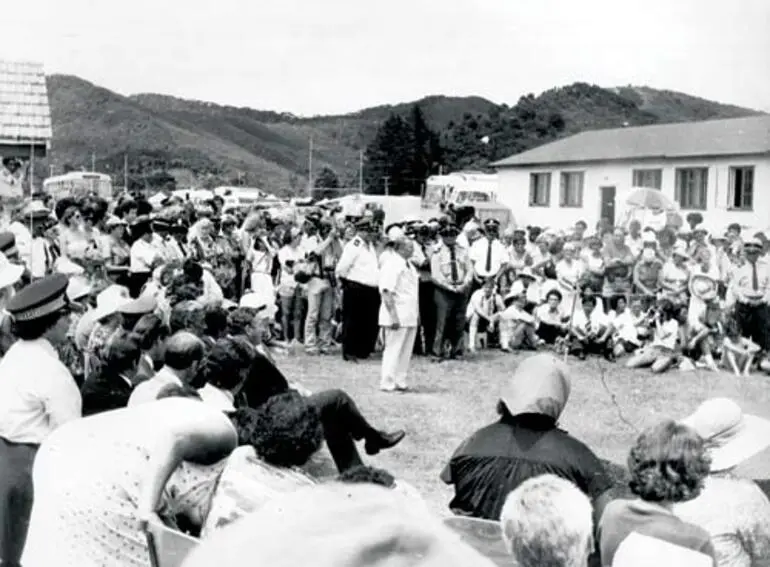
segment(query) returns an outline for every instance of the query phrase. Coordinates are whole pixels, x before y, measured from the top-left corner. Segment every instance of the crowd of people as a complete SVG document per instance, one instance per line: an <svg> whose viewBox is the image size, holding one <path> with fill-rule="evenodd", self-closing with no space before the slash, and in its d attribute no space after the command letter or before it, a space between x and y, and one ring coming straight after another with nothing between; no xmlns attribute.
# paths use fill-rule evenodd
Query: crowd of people
<svg viewBox="0 0 770 567"><path fill-rule="evenodd" d="M222 199L196 204L169 196L158 209L140 197L59 199L41 196L15 209L0 235L0 461L0 564L12 566L150 566L147 527L157 522L201 538L189 565L241 564L243 556L258 564L372 565L402 556L406 564L487 565L486 559L450 534L410 484L364 462L356 441L370 457L399 444L406 432L375 426L343 389L311 392L282 375L275 353L304 351L310 355L340 355L351 365L383 349L379 388L386 392L410 391L409 365L415 353L439 362L471 356L481 349L546 350L519 363L498 403L499 421L475 433L457 449L440 476L456 493L449 507L457 514L499 523L503 540L516 565L629 565L641 552L657 551L683 565L748 566L770 561L770 502L753 481L768 472L742 468L770 445L770 423L744 413L729 399L708 400L687 419L666 422L641 433L630 453L624 478L634 498L618 499L613 471L586 446L557 426L570 392L569 372L560 355L627 357L627 365L661 371L690 364L744 374L766 369L770 342L770 269L767 240L740 235L740 226L710 235L693 216L689 232L599 226L591 236L582 222L569 231L501 228L495 220L478 221L471 210L452 210L442 218L386 224L378 209L353 219L320 207L289 215L259 210L224 212Z"/></svg>

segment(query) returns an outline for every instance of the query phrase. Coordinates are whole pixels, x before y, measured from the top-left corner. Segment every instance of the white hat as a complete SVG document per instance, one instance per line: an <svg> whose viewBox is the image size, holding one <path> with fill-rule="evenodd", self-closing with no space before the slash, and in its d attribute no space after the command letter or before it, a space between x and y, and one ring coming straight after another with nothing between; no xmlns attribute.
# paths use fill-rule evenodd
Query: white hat
<svg viewBox="0 0 770 567"><path fill-rule="evenodd" d="M105 226L108 230L117 226L126 226L127 222L120 218L112 214L105 222Z"/></svg>
<svg viewBox="0 0 770 567"><path fill-rule="evenodd" d="M704 273L694 273L690 279L689 290L691 295L700 299L705 302L713 301L718 295L718 281L709 275Z"/></svg>
<svg viewBox="0 0 770 567"><path fill-rule="evenodd" d="M0 252L0 288L4 288L16 284L20 279L25 269L24 266L11 263L4 254Z"/></svg>
<svg viewBox="0 0 770 567"><path fill-rule="evenodd" d="M711 472L717 472L729 470L770 447L770 420L743 413L740 407L732 400L725 398L713 398L702 403L693 414L683 420L682 423L692 428L706 441L711 461Z"/></svg>
<svg viewBox="0 0 770 567"><path fill-rule="evenodd" d="M672 255L676 255L682 257L686 259L691 259L687 249L687 245L684 241L678 240L674 246L672 251Z"/></svg>
<svg viewBox="0 0 770 567"><path fill-rule="evenodd" d="M504 299L506 300L526 295L526 291L523 284L519 279L513 282L509 291L506 295Z"/></svg>
<svg viewBox="0 0 770 567"><path fill-rule="evenodd" d="M87 278L83 276L77 275L70 278L66 291L66 294L69 300L73 302L89 295L93 291L93 287Z"/></svg>
<svg viewBox="0 0 770 567"><path fill-rule="evenodd" d="M392 226L387 232L386 237L387 241L392 243L401 241L401 240L405 239L405 234L402 228L398 226Z"/></svg>
<svg viewBox="0 0 770 567"><path fill-rule="evenodd" d="M258 311L260 317L272 318L275 314L277 310L274 302L269 301L264 294L249 292L242 296L239 302L239 307L253 309Z"/></svg>
<svg viewBox="0 0 770 567"><path fill-rule="evenodd" d="M657 240L656 236L654 232L646 231L642 234L642 240L643 244L657 244Z"/></svg>
<svg viewBox="0 0 770 567"><path fill-rule="evenodd" d="M93 320L97 322L105 318L118 312L122 307L131 302L131 299L127 288L117 285L111 285L98 294L96 300L96 306L93 316Z"/></svg>

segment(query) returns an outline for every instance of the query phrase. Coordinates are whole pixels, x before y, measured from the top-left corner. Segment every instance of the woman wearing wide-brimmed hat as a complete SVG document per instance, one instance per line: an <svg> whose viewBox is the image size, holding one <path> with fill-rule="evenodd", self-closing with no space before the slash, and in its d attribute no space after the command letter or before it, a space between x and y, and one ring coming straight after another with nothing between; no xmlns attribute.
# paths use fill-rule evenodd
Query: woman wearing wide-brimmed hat
<svg viewBox="0 0 770 567"><path fill-rule="evenodd" d="M721 315L722 311L718 299L718 281L710 275L701 273L694 273L691 277L688 288L690 295L686 326L686 344L682 345L685 356L696 362L701 359L709 369L717 372L718 368L713 355L716 348L718 339L722 332L721 321Z"/></svg>
<svg viewBox="0 0 770 567"><path fill-rule="evenodd" d="M749 567L768 564L770 560L770 501L753 480L763 473L752 469L751 463L768 463L770 459L767 450L770 446L770 420L744 413L734 401L726 398L713 398L702 403L683 423L694 429L705 440L710 462L710 474L705 478L703 491L695 499L675 505L673 510L676 515L689 523L699 526L709 532L715 549L718 567Z"/></svg>

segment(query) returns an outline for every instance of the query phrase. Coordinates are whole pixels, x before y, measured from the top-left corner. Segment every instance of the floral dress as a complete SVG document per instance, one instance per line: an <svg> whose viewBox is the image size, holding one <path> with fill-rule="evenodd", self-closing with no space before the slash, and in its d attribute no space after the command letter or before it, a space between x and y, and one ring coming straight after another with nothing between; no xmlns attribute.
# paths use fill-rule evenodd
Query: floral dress
<svg viewBox="0 0 770 567"><path fill-rule="evenodd" d="M238 266L241 256L238 244L234 239L224 235L219 235L213 242L214 255L209 261L212 267L212 272L218 283L223 290L227 290L231 296L236 284L236 279L239 274Z"/></svg>

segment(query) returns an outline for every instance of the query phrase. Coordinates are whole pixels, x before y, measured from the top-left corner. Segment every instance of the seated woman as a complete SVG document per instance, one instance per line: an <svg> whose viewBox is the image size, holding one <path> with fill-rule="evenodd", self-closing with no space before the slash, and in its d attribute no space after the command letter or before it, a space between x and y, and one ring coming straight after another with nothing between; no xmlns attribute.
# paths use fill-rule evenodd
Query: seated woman
<svg viewBox="0 0 770 567"><path fill-rule="evenodd" d="M616 299L615 308L612 320L613 331L612 346L615 357L620 357L634 352L639 349L648 331L645 326L645 315L642 309L642 298L632 296L629 300L630 305L626 306L626 300L623 296Z"/></svg>
<svg viewBox="0 0 770 567"><path fill-rule="evenodd" d="M750 476L744 476L741 466L753 459L766 460L767 455L762 454L770 445L770 421L756 416L746 415L736 403L727 398L713 398L701 404L692 415L684 419L683 423L693 428L706 442L710 459L710 471L704 482L703 490L694 499L675 505L673 511L680 519L700 527L709 533L714 546L718 567L738 567L764 565L770 560L770 501Z"/></svg>
<svg viewBox="0 0 770 567"><path fill-rule="evenodd" d="M733 371L736 377L745 376L749 376L755 360L756 355L761 351L761 347L749 338L741 336L740 328L734 317L728 316L724 326L724 337L722 343L722 366Z"/></svg>
<svg viewBox="0 0 770 567"><path fill-rule="evenodd" d="M601 354L610 360L614 357L610 340L613 328L598 301L596 296L591 293L587 293L582 296L580 308L575 310L570 327L570 353L577 356L583 361L589 353Z"/></svg>
<svg viewBox="0 0 770 567"><path fill-rule="evenodd" d="M35 500L22 564L29 567L51 565L51 550L56 549L56 564L65 567L150 565L149 554L142 529L153 516L174 526L177 520L198 529L206 524L222 472L227 468L229 458L238 445L248 445L257 457L253 469L266 493L287 491L313 482L296 472L318 449L323 438L318 413L298 395L278 396L257 415L237 413L231 418L197 400L170 398L88 417L62 427L41 446L34 465Z"/></svg>
<svg viewBox="0 0 770 567"><path fill-rule="evenodd" d="M557 422L567 402L570 391L570 382L566 365L552 355L543 353L526 358L518 365L497 405L500 420L475 432L459 446L441 473L441 478L445 483L453 485L455 494L449 506L456 514L498 521L506 498L511 491L530 478L543 474L550 473L574 482L580 490L590 497L598 514L609 497L606 493L612 486L602 463L588 447L558 427Z"/></svg>
<svg viewBox="0 0 770 567"><path fill-rule="evenodd" d="M672 505L693 499L701 492L704 480L709 471L709 463L704 443L697 433L688 427L669 420L646 430L638 437L629 454L628 467L631 476L630 489L638 498L634 500L614 500L606 506L597 527L597 537L599 542L602 566L612 567L615 554L629 536L636 534L650 538L652 542L659 541L666 542L698 552L714 560L715 554L709 534L701 528L681 520L671 512Z"/></svg>
<svg viewBox="0 0 770 567"><path fill-rule="evenodd" d="M719 340L722 334L721 315L721 309L718 298L718 281L704 274L693 274L689 285L691 297L687 314L687 322L683 354L695 362L702 360L706 367L714 371L718 371L714 356L719 345Z"/></svg>
<svg viewBox="0 0 770 567"><path fill-rule="evenodd" d="M658 304L654 317L654 324L653 339L651 343L641 349L628 360L626 366L630 368L640 368L651 367L653 373L665 372L676 362L676 352L679 334L678 310L670 300L662 299Z"/></svg>

